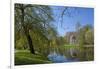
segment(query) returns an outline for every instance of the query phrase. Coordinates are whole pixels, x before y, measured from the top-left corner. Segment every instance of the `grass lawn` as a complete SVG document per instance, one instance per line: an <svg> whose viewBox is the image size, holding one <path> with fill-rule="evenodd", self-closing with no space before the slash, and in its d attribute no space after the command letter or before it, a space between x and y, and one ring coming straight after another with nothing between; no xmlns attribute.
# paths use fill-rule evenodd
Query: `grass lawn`
<svg viewBox="0 0 100 69"><path fill-rule="evenodd" d="M29 51L25 50L17 50L15 53L15 65L22 65L35 64L40 64L51 63L51 61L49 61L47 57L43 57L45 56L39 54L38 56L37 54L35 55L30 53Z"/></svg>

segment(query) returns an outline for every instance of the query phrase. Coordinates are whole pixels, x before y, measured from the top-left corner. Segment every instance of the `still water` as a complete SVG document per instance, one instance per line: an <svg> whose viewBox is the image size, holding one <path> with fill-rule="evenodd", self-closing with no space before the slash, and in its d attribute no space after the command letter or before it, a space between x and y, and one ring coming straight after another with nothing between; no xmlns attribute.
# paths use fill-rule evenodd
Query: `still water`
<svg viewBox="0 0 100 69"><path fill-rule="evenodd" d="M53 62L54 63L60 63L69 62L73 62L80 61L76 58L68 58L63 55L59 54L55 52L51 53L48 55L49 60Z"/></svg>

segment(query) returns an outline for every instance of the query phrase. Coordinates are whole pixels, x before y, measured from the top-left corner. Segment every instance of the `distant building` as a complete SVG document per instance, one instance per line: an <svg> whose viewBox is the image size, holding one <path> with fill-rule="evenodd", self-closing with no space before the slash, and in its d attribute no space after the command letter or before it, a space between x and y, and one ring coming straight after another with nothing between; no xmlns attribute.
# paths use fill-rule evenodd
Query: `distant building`
<svg viewBox="0 0 100 69"><path fill-rule="evenodd" d="M78 44L77 39L77 32L67 32L65 38L66 38L66 42L69 44L74 45L72 46L76 46L77 42ZM73 57L77 56L79 51L77 49L73 48L69 48L69 50L68 50L70 55Z"/></svg>
<svg viewBox="0 0 100 69"><path fill-rule="evenodd" d="M67 43L72 44L76 44L77 42L77 33L75 32L67 32L65 37L67 41Z"/></svg>

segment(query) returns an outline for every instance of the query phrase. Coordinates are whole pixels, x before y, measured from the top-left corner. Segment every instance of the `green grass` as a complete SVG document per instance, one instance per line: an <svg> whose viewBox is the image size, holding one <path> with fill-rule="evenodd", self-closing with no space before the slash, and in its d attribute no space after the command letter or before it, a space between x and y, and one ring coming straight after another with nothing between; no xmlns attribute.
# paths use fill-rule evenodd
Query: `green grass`
<svg viewBox="0 0 100 69"><path fill-rule="evenodd" d="M29 51L23 50L19 50L21 51L16 51L15 54L15 65L22 65L35 64L40 64L51 63L51 61L48 61L48 58L43 56L44 55L37 54L33 55L35 54L31 54Z"/></svg>

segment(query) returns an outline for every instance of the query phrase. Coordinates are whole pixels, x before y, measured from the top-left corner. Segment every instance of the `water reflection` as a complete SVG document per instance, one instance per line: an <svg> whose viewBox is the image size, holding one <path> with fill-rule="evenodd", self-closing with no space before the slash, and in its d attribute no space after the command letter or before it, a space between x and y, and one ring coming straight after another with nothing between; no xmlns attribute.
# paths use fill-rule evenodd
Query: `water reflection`
<svg viewBox="0 0 100 69"><path fill-rule="evenodd" d="M65 56L55 52L53 52L48 55L49 60L55 63L59 63L68 62L72 62L79 61L79 59L75 58L68 58Z"/></svg>

